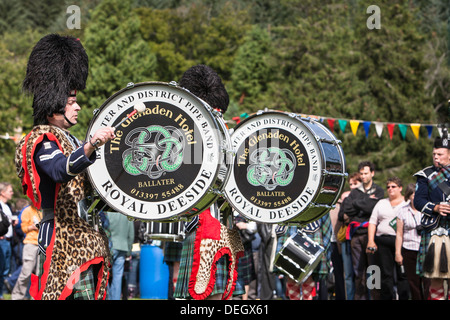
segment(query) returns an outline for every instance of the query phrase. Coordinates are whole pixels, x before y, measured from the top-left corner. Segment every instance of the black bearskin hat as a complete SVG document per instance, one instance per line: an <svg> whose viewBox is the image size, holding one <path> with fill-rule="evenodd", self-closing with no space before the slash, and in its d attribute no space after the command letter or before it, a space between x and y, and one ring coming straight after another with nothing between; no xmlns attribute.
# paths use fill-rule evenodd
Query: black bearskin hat
<svg viewBox="0 0 450 320"><path fill-rule="evenodd" d="M82 45L78 39L68 36L62 36L55 34L51 34L44 37L36 44L31 53L28 61L26 74L23 84L23 90L33 95L33 109L34 125L48 124L47 116L51 116L55 113L64 114L64 110L69 96L74 90L84 90L88 74L88 57Z"/></svg>
<svg viewBox="0 0 450 320"><path fill-rule="evenodd" d="M434 148L445 148L450 149L450 143L448 135L448 131L446 127L444 127L443 130L442 137L436 137L434 144Z"/></svg>
<svg viewBox="0 0 450 320"><path fill-rule="evenodd" d="M179 83L180 86L183 87L210 105L211 107L220 109L222 113L226 112L229 102L229 96L225 88L219 75L210 67L201 64L189 68L183 75Z"/></svg>

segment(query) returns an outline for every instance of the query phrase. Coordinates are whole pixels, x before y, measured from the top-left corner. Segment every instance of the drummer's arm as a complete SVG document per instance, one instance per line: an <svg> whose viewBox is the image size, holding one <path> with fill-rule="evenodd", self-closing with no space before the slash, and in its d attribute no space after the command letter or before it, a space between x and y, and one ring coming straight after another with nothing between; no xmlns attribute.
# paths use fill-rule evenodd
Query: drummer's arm
<svg viewBox="0 0 450 320"><path fill-rule="evenodd" d="M114 128L110 127L104 127L95 132L95 133L84 145L84 151L85 155L89 158L94 152L96 149L103 145L110 140L115 138L114 130L116 130Z"/></svg>
<svg viewBox="0 0 450 320"><path fill-rule="evenodd" d="M95 161L95 158L91 160L85 154L83 146L77 149L67 157L62 152L59 148L56 142L45 139L37 145L36 152L34 157L36 166L45 172L51 179L57 183L62 183L70 181L74 177L85 169Z"/></svg>

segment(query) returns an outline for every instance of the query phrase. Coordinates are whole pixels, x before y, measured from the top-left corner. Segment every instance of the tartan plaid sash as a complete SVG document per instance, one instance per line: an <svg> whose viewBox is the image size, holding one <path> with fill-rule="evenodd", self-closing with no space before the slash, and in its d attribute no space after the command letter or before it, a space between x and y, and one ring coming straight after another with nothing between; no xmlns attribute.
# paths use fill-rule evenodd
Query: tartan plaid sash
<svg viewBox="0 0 450 320"><path fill-rule="evenodd" d="M439 170L436 174L430 176L428 185L430 191L434 190L439 184L449 179L450 179L450 165L448 165Z"/></svg>

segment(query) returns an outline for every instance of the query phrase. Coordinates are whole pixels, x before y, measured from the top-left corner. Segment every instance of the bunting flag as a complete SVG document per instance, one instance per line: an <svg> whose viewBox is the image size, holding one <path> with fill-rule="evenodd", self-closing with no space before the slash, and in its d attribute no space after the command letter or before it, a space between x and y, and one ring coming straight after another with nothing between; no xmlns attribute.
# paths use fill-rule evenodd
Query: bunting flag
<svg viewBox="0 0 450 320"><path fill-rule="evenodd" d="M384 123L376 122L375 123L376 130L378 137L381 137L383 130L384 127L383 124Z"/></svg>
<svg viewBox="0 0 450 320"><path fill-rule="evenodd" d="M391 141L393 137L393 133L395 125L395 124L392 123L388 123L387 126L390 138Z"/></svg>
<svg viewBox="0 0 450 320"><path fill-rule="evenodd" d="M366 139L368 136L371 122L369 121L365 121L364 120L363 125L365 131Z"/></svg>
<svg viewBox="0 0 450 320"><path fill-rule="evenodd" d="M350 120L350 124L351 128L352 131L354 136L356 136L357 130L359 126L360 122L356 120Z"/></svg>
<svg viewBox="0 0 450 320"><path fill-rule="evenodd" d="M401 134L402 139L405 140L406 136L407 126L403 124L398 124L399 129Z"/></svg>
<svg viewBox="0 0 450 320"><path fill-rule="evenodd" d="M346 120L338 120L339 125L342 132L345 133L345 131L348 121Z"/></svg>
<svg viewBox="0 0 450 320"><path fill-rule="evenodd" d="M334 132L334 127L335 119L329 118L327 121L331 132Z"/></svg>
<svg viewBox="0 0 450 320"><path fill-rule="evenodd" d="M431 138L432 133L433 129L433 126L431 125L426 125L426 127L428 134L428 138Z"/></svg>
<svg viewBox="0 0 450 320"><path fill-rule="evenodd" d="M418 138L419 140L419 134L421 125L416 123L415 124L411 124L411 129L413 133L417 140Z"/></svg>

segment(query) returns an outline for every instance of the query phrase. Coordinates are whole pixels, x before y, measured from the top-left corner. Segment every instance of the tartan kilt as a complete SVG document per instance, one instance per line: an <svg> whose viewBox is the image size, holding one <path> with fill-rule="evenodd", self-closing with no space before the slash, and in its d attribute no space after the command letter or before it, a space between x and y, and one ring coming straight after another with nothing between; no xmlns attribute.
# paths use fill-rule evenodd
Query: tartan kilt
<svg viewBox="0 0 450 320"><path fill-rule="evenodd" d="M165 242L164 245L164 257L163 261L166 263L171 262L177 262L181 260L181 253L183 244L180 242Z"/></svg>
<svg viewBox="0 0 450 320"><path fill-rule="evenodd" d="M425 273L423 269L423 265L429 244L432 236L431 237L431 232L432 230L428 231L422 231L421 234L421 240L417 257L416 264L416 273L421 276L425 276ZM450 221L447 220L449 219L440 219L438 226L450 231ZM449 265L450 267L450 263L449 261Z"/></svg>
<svg viewBox="0 0 450 320"><path fill-rule="evenodd" d="M188 286L189 288L189 281L192 269L194 253L194 247L196 234L196 230L195 230L187 235L182 245L180 264L179 273L174 294L174 297L178 299L192 299L189 293ZM213 290L210 295L221 294L225 293L228 275L228 255L223 255L216 263L217 268L215 276L216 281ZM238 296L244 294L243 285L236 285L233 296ZM238 275L237 283L240 280Z"/></svg>
<svg viewBox="0 0 450 320"><path fill-rule="evenodd" d="M238 264L238 281L237 279L236 289L242 285L249 285L251 281L256 280L256 275L251 244L252 243L247 243L249 244L244 245L244 255L239 259ZM245 287L241 289L245 291Z"/></svg>
<svg viewBox="0 0 450 320"><path fill-rule="evenodd" d="M416 273L422 277L424 276L423 264L425 259L425 255L427 251L428 246L430 242L431 237L431 233L429 232L422 232L421 236L421 240L417 257L416 264Z"/></svg>

